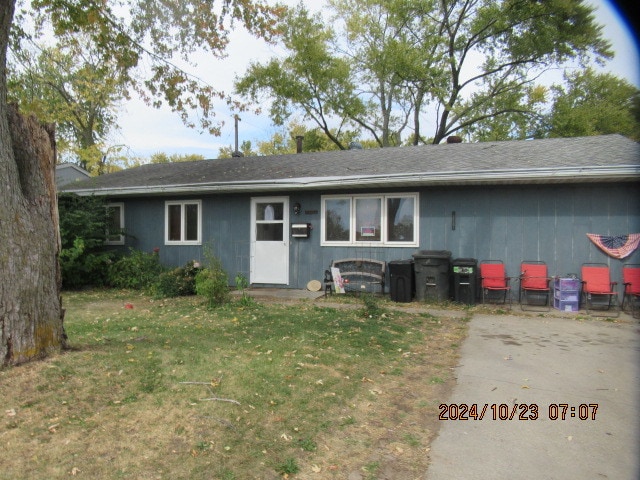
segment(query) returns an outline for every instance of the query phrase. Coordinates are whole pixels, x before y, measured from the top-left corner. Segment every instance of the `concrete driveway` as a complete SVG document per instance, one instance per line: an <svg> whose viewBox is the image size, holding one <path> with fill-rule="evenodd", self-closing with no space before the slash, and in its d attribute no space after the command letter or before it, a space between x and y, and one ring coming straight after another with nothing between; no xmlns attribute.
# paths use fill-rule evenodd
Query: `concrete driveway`
<svg viewBox="0 0 640 480"><path fill-rule="evenodd" d="M457 384L451 398L443 399L447 406L440 409L449 417L457 417L464 409L461 405L478 406L474 413L478 416L485 410L482 420L442 420L441 429L430 450L431 463L426 476L427 480L516 479L595 479L636 480L640 478L640 331L637 320L626 319L617 324L600 320L580 320L573 318L548 318L476 314L471 321L469 335L461 350L460 364L456 371Z"/></svg>

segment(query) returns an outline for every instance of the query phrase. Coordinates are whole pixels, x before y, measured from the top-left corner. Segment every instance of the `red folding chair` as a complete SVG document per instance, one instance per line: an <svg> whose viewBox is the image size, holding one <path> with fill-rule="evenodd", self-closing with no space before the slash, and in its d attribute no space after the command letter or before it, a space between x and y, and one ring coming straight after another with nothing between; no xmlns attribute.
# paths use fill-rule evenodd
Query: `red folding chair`
<svg viewBox="0 0 640 480"><path fill-rule="evenodd" d="M547 311L551 308L550 296L550 282L551 278L549 277L546 263L542 261L522 261L520 268L520 276L519 301L522 310L526 310L525 306L540 307L545 307ZM544 303L540 302L544 299Z"/></svg>
<svg viewBox="0 0 640 480"><path fill-rule="evenodd" d="M619 315L618 293L613 289L617 282L611 282L610 277L610 271L608 265L601 263L588 263L583 265L581 270L582 294L583 302L588 313L595 308L610 311L615 310L615 317Z"/></svg>
<svg viewBox="0 0 640 480"><path fill-rule="evenodd" d="M482 295L482 304L491 297L495 297L500 298L502 296L502 303L506 304L508 299L510 309L511 308L510 279L506 274L505 267L502 261L498 260L482 260L479 265Z"/></svg>
<svg viewBox="0 0 640 480"><path fill-rule="evenodd" d="M622 266L622 272L624 288L623 293L622 307L623 309L630 304L631 313L634 318L640 317L640 264L627 264Z"/></svg>

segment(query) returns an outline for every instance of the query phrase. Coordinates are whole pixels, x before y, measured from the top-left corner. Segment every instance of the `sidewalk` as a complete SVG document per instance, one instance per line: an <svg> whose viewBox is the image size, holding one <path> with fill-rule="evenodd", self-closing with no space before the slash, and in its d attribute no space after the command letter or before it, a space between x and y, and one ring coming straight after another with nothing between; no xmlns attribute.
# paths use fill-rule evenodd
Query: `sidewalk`
<svg viewBox="0 0 640 480"><path fill-rule="evenodd" d="M581 320L574 318L545 318L517 316L515 308L512 315L495 315L475 314L470 324L469 336L461 348L460 364L456 371L457 384L451 397L442 401L448 404L478 405L478 416L487 404L483 420L443 420L438 436L430 448L431 463L426 476L427 480L518 479L640 479L640 328L636 320L613 323L602 320ZM561 420L563 407L559 404L567 404L565 420ZM446 410L455 417L456 408ZM514 418L508 420L517 403Z"/></svg>

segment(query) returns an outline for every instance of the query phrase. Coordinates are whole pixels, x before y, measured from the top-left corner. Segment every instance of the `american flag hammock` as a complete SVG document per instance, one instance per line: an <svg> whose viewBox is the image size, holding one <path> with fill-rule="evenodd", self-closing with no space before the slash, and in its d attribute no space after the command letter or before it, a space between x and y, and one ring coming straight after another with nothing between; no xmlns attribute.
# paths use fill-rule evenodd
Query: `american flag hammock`
<svg viewBox="0 0 640 480"><path fill-rule="evenodd" d="M627 257L637 249L640 244L640 234L613 235L607 235L589 234L588 232L587 237L597 246L610 256L616 258L621 259Z"/></svg>

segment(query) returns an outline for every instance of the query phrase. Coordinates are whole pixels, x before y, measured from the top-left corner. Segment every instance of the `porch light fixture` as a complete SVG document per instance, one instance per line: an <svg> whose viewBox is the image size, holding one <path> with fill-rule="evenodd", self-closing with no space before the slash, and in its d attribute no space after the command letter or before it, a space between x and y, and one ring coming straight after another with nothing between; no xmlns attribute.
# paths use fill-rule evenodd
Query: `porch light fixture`
<svg viewBox="0 0 640 480"><path fill-rule="evenodd" d="M297 202L296 202L293 207L293 212L295 215L299 215L301 212L301 204Z"/></svg>

